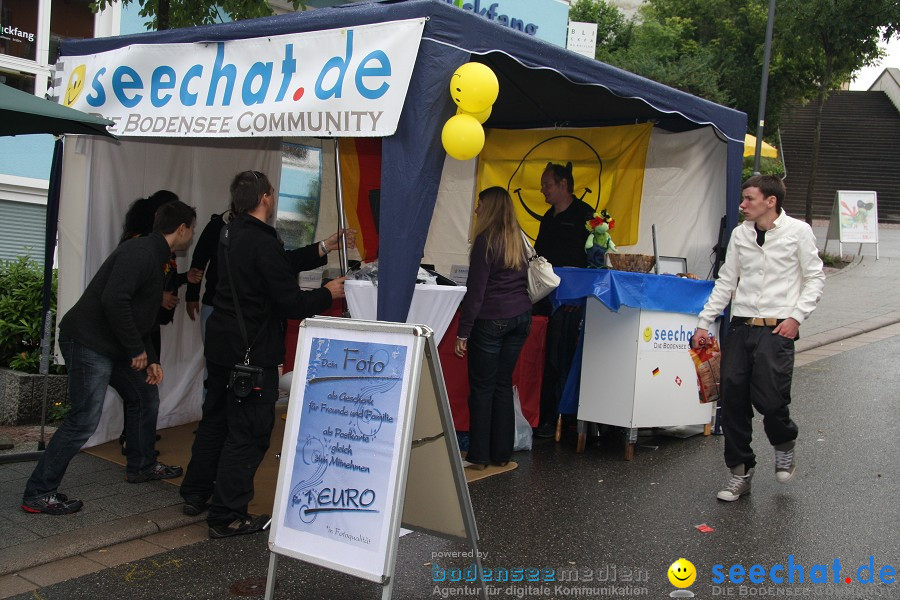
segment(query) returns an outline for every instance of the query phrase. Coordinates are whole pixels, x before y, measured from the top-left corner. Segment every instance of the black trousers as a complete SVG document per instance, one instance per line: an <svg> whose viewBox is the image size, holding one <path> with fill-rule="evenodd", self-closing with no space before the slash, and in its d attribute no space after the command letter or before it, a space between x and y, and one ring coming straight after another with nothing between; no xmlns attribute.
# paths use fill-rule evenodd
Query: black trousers
<svg viewBox="0 0 900 600"><path fill-rule="evenodd" d="M180 490L180 495L186 499L203 501L212 497L207 520L209 525L226 524L248 515L248 505L254 494L253 480L259 465L268 449L274 422L274 405L278 397L278 373L275 367L265 368L262 390L242 400L237 400L228 388L230 367L207 362L208 378L202 416L192 448L192 456Z"/></svg>
<svg viewBox="0 0 900 600"><path fill-rule="evenodd" d="M466 458L469 463L482 464L508 462L512 456L515 438L515 417L512 384L512 374L531 327L531 312L526 312L514 318L485 320L476 319L469 338L468 347L468 368L470 391L468 402L469 412L469 450Z"/></svg>
<svg viewBox="0 0 900 600"><path fill-rule="evenodd" d="M725 439L725 462L730 469L742 464L748 469L756 466L756 458L751 448L753 408L763 416L764 429L770 443L778 449L789 449L797 438L798 428L790 416L789 409L794 358L794 340L772 333L772 327L760 327L742 324L731 327L723 348L721 370L721 423Z"/></svg>
<svg viewBox="0 0 900 600"><path fill-rule="evenodd" d="M584 312L584 307L562 306L549 316L547 330L545 360L541 393L540 424L555 423L559 413L559 405L572 362L577 349L579 332Z"/></svg>

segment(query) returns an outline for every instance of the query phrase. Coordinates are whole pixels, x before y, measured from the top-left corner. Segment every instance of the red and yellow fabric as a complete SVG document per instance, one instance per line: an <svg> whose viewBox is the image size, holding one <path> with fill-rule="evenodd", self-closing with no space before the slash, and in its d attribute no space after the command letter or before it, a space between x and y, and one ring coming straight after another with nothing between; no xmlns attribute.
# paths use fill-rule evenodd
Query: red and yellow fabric
<svg viewBox="0 0 900 600"><path fill-rule="evenodd" d="M364 261L376 259L378 255L378 236L369 199L370 191L381 188L381 138L339 138L340 149L341 181L343 193L345 213L349 227L357 231L357 248Z"/></svg>
<svg viewBox="0 0 900 600"><path fill-rule="evenodd" d="M540 178L548 162L564 164L572 162L575 185L574 194L597 210L606 209L617 222L611 236L617 245L632 245L637 243L645 162L653 125L649 124L581 129L527 130L487 130L485 145L479 159L477 190L498 186L508 189L515 204L520 225L533 240L537 236L540 219L549 207L540 191Z"/></svg>

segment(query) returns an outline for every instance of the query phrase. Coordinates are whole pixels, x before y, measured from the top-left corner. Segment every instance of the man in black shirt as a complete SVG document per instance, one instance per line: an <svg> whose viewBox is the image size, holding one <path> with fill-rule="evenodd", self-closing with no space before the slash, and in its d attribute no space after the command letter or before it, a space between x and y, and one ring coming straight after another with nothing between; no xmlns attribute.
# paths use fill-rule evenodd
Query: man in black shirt
<svg viewBox="0 0 900 600"><path fill-rule="evenodd" d="M208 373L206 397L203 404L203 413L192 449L192 456L180 492L185 501L184 514L195 515L205 510L211 495L207 520L211 539L259 532L269 520L268 515L253 516L248 513L248 505L254 494L253 477L268 448L274 421L274 405L278 398L278 366L285 358L285 319L302 319L327 309L335 298L344 298L344 277L332 280L322 288L310 291L300 290L297 273L326 264L326 254L339 246L339 235L286 253L275 229L267 224L275 213L275 192L266 176L256 171L246 171L237 175L231 185L232 206L236 216L223 230L218 247L219 282L216 288L213 313L207 324L205 352ZM237 397L228 382L233 365L247 363L262 370L248 397ZM348 233L348 247L354 247L353 235Z"/></svg>
<svg viewBox="0 0 900 600"><path fill-rule="evenodd" d="M152 234L127 240L118 246L100 267L80 298L61 320L59 343L68 371L70 411L62 425L53 436L27 483L23 496L22 509L30 513L67 514L79 511L83 503L57 491L70 461L95 431L100 419L107 387L111 386L122 396L125 406L128 444L127 449L126 481L135 483L181 476L182 469L156 462L154 448L159 399L157 386L164 378L156 350L151 342L151 333L156 326L163 294L164 266L173 252L186 249L191 243L196 215L194 209L178 200L163 206L157 211Z"/></svg>
<svg viewBox="0 0 900 600"><path fill-rule="evenodd" d="M542 218L535 246L536 252L547 259L554 267L587 267L587 260L584 245L586 234L585 223L593 217L594 209L573 195L574 183L571 162L564 166L549 162L541 178L541 190L551 207ZM549 315L546 344L546 355L541 397L540 423L535 432L536 437L548 438L554 436L559 403L577 345L578 334L583 312L580 306L562 306L551 314L550 299L544 299L535 306L535 314Z"/></svg>

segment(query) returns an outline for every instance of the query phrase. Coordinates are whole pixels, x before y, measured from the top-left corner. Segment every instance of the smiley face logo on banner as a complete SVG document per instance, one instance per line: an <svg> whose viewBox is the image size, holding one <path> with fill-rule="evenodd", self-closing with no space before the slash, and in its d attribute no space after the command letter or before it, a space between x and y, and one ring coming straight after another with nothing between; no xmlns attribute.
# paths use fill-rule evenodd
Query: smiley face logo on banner
<svg viewBox="0 0 900 600"><path fill-rule="evenodd" d="M71 107L81 94L84 88L86 79L86 65L78 65L72 72L69 78L65 94L63 97L63 105Z"/></svg>

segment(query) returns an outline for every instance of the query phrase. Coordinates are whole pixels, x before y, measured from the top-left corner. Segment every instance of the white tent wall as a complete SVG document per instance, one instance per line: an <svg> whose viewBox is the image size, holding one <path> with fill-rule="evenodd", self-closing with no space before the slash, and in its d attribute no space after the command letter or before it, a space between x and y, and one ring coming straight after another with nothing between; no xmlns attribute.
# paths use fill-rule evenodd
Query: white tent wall
<svg viewBox="0 0 900 600"><path fill-rule="evenodd" d="M651 226L656 225L658 250L661 256L683 257L687 259L688 271L703 279L711 277L711 250L717 242L721 218L725 215L727 144L717 136L711 127L673 134L655 127L652 132L645 165L638 244L619 248L622 253L653 254Z"/></svg>
<svg viewBox="0 0 900 600"><path fill-rule="evenodd" d="M435 268L439 273L450 276L452 265L469 266L469 246L468 239L470 234L474 207L477 159L462 161L447 156L443 168L436 202L425 245L423 263L435 264Z"/></svg>
<svg viewBox="0 0 900 600"><path fill-rule="evenodd" d="M274 182L279 180L281 168L280 138L201 140L108 141L97 137L66 144L60 211L60 271L58 310L62 316L78 299L93 275L118 242L125 213L135 199L147 196L160 189L169 189L197 210L196 240L212 214L224 211L228 207L230 181L234 174L243 170L254 169L267 173ZM200 416L202 392L203 354L198 322L190 321L182 305L175 311L174 323L162 327L162 364L165 376L161 385L158 427L163 428L197 420ZM117 438L122 429L122 402L111 389L107 395L100 425L85 447L92 446ZM188 270L192 248L178 258L179 272ZM90 182L104 182L102 188Z"/></svg>
<svg viewBox="0 0 900 600"><path fill-rule="evenodd" d="M686 258L689 272L706 279L711 271L711 249L717 243L720 219L725 213L725 193L727 152L726 143L717 137L712 127L673 134L655 127L652 131L646 159L640 218L638 245L619 247L620 252L653 254L651 226L656 223L659 255ZM424 262L434 264L439 273L449 274L452 264L468 265L468 251L476 184L476 160L460 161L446 157L438 197L425 248Z"/></svg>

